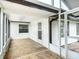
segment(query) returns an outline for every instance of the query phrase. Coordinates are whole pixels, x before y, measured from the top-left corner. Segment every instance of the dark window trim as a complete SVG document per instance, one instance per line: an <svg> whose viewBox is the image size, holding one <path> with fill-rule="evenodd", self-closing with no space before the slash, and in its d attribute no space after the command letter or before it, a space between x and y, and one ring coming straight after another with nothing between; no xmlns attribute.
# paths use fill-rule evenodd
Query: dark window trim
<svg viewBox="0 0 79 59"><path fill-rule="evenodd" d="M79 35L78 30L79 32L78 27L79 23L76 23L76 35Z"/></svg>
<svg viewBox="0 0 79 59"><path fill-rule="evenodd" d="M27 24L19 24L19 33L29 33L29 25ZM21 30L20 26L22 27L22 26L26 27L27 25L27 28L23 28Z"/></svg>
<svg viewBox="0 0 79 59"><path fill-rule="evenodd" d="M42 40L42 23L40 21L38 24L38 39Z"/></svg>

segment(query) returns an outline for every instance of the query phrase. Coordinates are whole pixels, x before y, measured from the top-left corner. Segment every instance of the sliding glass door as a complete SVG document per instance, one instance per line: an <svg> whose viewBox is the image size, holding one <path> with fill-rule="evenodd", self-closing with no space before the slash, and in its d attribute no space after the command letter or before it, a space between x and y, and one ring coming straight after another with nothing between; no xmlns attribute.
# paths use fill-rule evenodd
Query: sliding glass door
<svg viewBox="0 0 79 59"><path fill-rule="evenodd" d="M1 7L0 9L0 53L1 51Z"/></svg>
<svg viewBox="0 0 79 59"><path fill-rule="evenodd" d="M10 31L10 23L7 17L7 14L4 13L2 7L0 10L0 54L2 52L4 47L5 47L8 40L7 39L9 38L10 34L9 35Z"/></svg>

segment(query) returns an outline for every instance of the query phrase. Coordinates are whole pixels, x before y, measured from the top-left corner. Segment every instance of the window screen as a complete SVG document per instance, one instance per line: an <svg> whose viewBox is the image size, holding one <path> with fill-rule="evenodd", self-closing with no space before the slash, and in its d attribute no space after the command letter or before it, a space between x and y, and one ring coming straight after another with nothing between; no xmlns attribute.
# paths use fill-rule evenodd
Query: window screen
<svg viewBox="0 0 79 59"><path fill-rule="evenodd" d="M64 21L61 21L61 37L64 37ZM69 22L67 22L67 34L69 37Z"/></svg>
<svg viewBox="0 0 79 59"><path fill-rule="evenodd" d="M42 39L42 23L38 23L38 39Z"/></svg>
<svg viewBox="0 0 79 59"><path fill-rule="evenodd" d="M19 33L28 33L29 32L28 29L28 25L20 24L19 25Z"/></svg>
<svg viewBox="0 0 79 59"><path fill-rule="evenodd" d="M79 35L79 23L77 23L76 26L77 35Z"/></svg>
<svg viewBox="0 0 79 59"><path fill-rule="evenodd" d="M64 37L64 21L61 21L61 37Z"/></svg>

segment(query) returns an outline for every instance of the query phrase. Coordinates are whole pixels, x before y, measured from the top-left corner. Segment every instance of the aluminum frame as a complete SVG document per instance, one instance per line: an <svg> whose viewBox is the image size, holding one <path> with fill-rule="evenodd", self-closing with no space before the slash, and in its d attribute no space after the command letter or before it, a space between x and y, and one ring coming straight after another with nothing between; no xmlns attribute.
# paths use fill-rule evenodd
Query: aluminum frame
<svg viewBox="0 0 79 59"><path fill-rule="evenodd" d="M61 15L64 14L69 14L74 13L79 11L79 7L75 8L71 10L61 13Z"/></svg>
<svg viewBox="0 0 79 59"><path fill-rule="evenodd" d="M60 58L58 59L62 59L61 56L62 56L61 47L61 0L59 2L60 6L59 13L58 25L58 32L59 36L58 34L59 41L59 45L60 49L59 50L60 54Z"/></svg>
<svg viewBox="0 0 79 59"><path fill-rule="evenodd" d="M64 32L65 44L65 52L66 56L65 54L65 59L69 59L68 54L68 41L67 30L68 30L67 27L68 29L67 24L67 14L65 14L64 25Z"/></svg>
<svg viewBox="0 0 79 59"><path fill-rule="evenodd" d="M76 8L71 10L60 14L61 16L63 13L65 17L64 22L64 32L65 44L65 52L66 54L65 59L69 59L68 55L69 57L68 49L69 51L68 46L68 42L67 29L68 29L67 24L68 20L70 23L70 21L74 21L73 20L69 20L67 18L68 14L71 14L79 11L79 7ZM74 22L78 23L76 20ZM77 38L79 37L74 37ZM60 27L60 29L61 29L61 28Z"/></svg>
<svg viewBox="0 0 79 59"><path fill-rule="evenodd" d="M1 52L0 50L1 54L3 50L3 8L1 8L1 15L0 26L1 26L0 29L0 35L1 37L0 36L1 42Z"/></svg>

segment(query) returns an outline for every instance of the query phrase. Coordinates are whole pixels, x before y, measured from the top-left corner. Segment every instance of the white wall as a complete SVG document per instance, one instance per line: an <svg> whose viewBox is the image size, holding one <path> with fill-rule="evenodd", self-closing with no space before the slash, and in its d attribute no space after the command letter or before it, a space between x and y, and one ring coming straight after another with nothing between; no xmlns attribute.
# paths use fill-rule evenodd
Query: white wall
<svg viewBox="0 0 79 59"><path fill-rule="evenodd" d="M20 39L18 38L26 38L30 36L30 24L28 24L29 26L29 33L19 33L19 24L26 24L28 23L23 23L11 22L10 26L11 24L10 28L11 30L11 34L10 32L12 38L16 39L16 38Z"/></svg>
<svg viewBox="0 0 79 59"><path fill-rule="evenodd" d="M29 15L31 16L27 15L22 17L20 16L16 16L14 15L10 17L10 20L13 21L13 20L16 21L21 21L30 22L29 25L29 33L21 33L23 34L19 33L19 25L20 23L11 22L10 25L10 32L11 36L13 39L26 38L28 37L31 38L37 42L41 43L42 44L47 47L48 47L49 37L49 32L47 31L49 31L48 27L49 29L48 18L49 17L37 16L38 15L34 16L36 15L33 16ZM41 22L42 24L42 40L39 40L38 37L38 23Z"/></svg>
<svg viewBox="0 0 79 59"><path fill-rule="evenodd" d="M76 23L72 21L73 22L69 22L71 23L69 27L70 27L69 32L70 36L76 36Z"/></svg>
<svg viewBox="0 0 79 59"><path fill-rule="evenodd" d="M52 44L57 45L59 45L58 32L58 21L53 21L52 24Z"/></svg>

